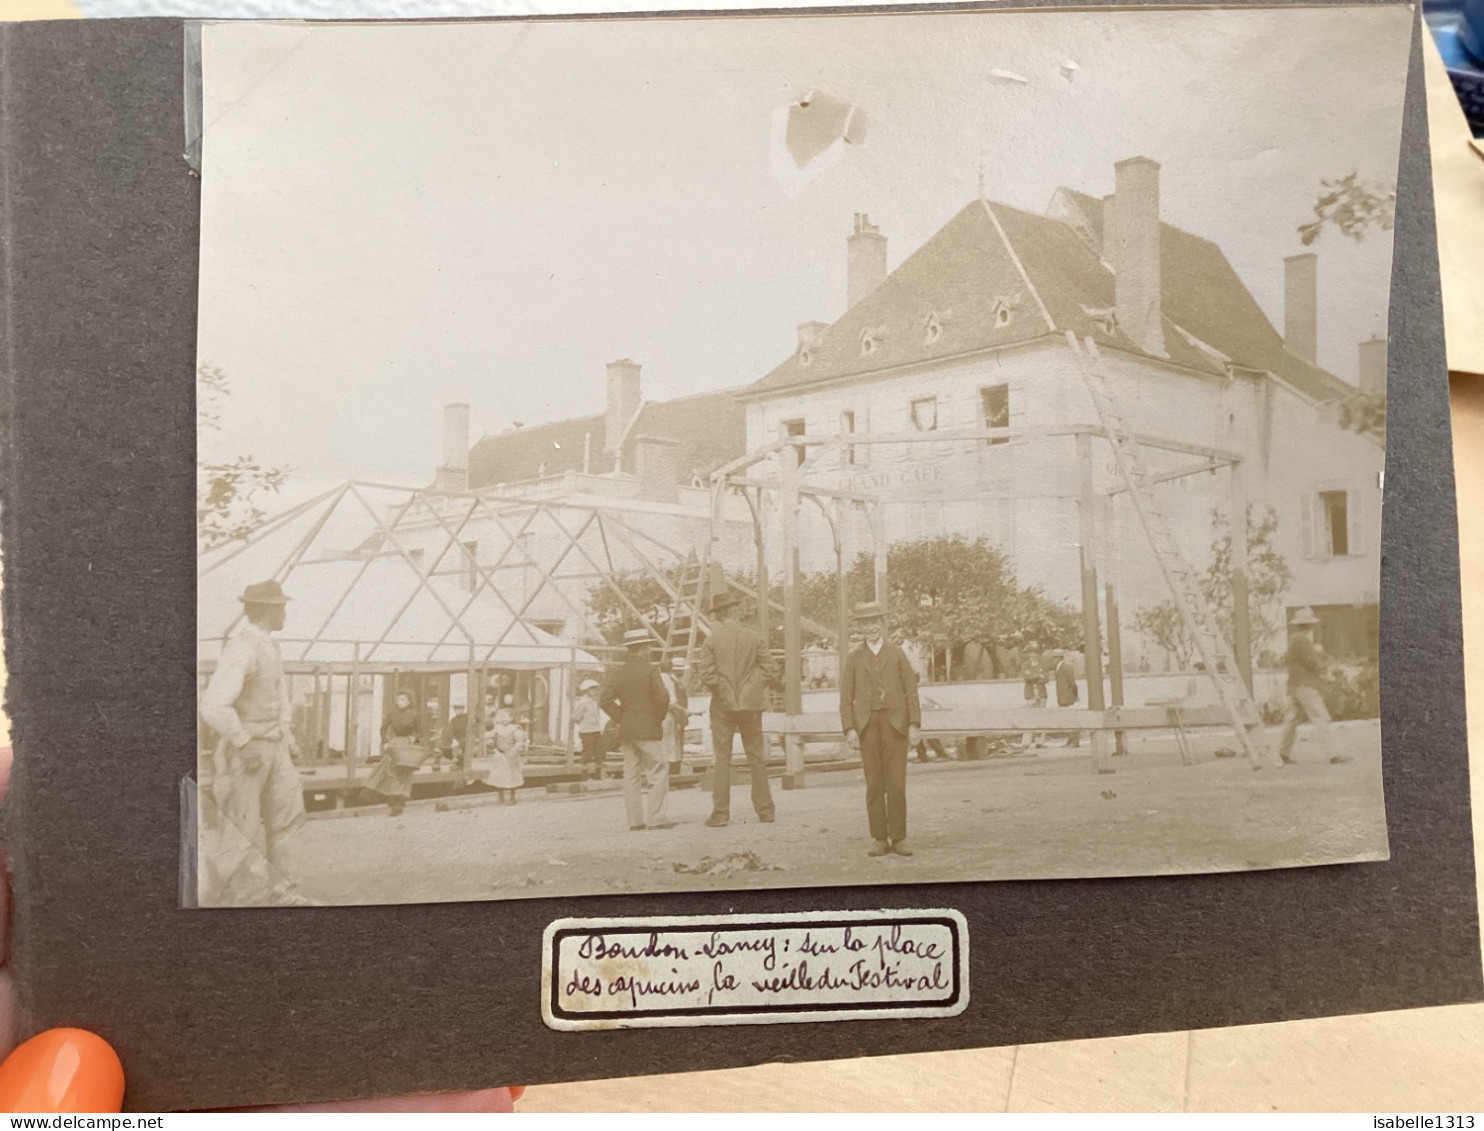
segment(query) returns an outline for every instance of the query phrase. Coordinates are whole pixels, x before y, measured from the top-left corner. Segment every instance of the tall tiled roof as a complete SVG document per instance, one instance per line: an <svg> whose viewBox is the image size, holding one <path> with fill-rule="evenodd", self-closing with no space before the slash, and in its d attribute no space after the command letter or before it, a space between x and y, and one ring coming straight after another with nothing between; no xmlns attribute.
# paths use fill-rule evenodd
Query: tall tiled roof
<svg viewBox="0 0 1484 1131"><path fill-rule="evenodd" d="M978 199L967 206L809 346L798 351L742 394L754 398L1051 337L1062 338L1068 330L1120 351L1144 353L1109 317L1114 305L1114 275L1096 249L1101 239L1102 201L1063 189L1059 193L1060 216L1041 215ZM1273 373L1319 401L1333 400L1354 390L1332 375L1283 351L1282 340L1216 244L1162 223L1161 264L1166 361L1198 372L1223 373L1227 363Z"/></svg>
<svg viewBox="0 0 1484 1131"><path fill-rule="evenodd" d="M470 487L476 489L537 478L541 474L552 476L583 469L585 437L591 435L591 471L600 473L612 470L612 458L605 454L605 415L595 415L521 428L482 438L470 450ZM676 440L680 446L677 457L679 475L686 481L693 472L706 473L746 452L745 411L733 389L642 405L638 417L626 431L625 437L654 436Z"/></svg>
<svg viewBox="0 0 1484 1131"><path fill-rule="evenodd" d="M469 459L469 478L471 489L538 478L543 462L547 476L582 470L583 465L585 438L590 433L593 470L605 470L604 441L604 415L598 415L521 428L483 437L471 447Z"/></svg>
<svg viewBox="0 0 1484 1131"><path fill-rule="evenodd" d="M737 398L738 389L721 392L701 394L667 401L646 403L629 433L629 437L656 436L677 440L680 444L677 460L681 476L687 478L693 473L704 475L746 453L746 429L745 408Z"/></svg>

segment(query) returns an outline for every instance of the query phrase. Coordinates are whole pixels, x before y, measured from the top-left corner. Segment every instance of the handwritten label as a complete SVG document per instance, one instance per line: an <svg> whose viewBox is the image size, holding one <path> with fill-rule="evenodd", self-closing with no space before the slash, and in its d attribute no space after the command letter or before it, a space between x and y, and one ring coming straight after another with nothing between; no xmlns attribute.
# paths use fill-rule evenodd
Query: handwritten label
<svg viewBox="0 0 1484 1131"><path fill-rule="evenodd" d="M555 920L544 937L543 1017L549 1028L568 1030L660 1026L754 1024L880 1018L941 1017L961 1013L968 1004L968 933L965 919L957 910L917 909L696 917Z"/></svg>

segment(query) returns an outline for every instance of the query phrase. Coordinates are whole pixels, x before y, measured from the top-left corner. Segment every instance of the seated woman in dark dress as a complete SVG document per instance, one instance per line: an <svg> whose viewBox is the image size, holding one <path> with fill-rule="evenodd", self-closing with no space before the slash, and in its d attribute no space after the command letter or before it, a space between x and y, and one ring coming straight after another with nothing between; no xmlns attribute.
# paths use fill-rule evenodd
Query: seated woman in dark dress
<svg viewBox="0 0 1484 1131"><path fill-rule="evenodd" d="M410 795L413 775L429 754L422 712L415 708L412 694L404 690L396 693L396 707L387 714L381 731L382 749L381 759L367 783L369 788L387 799L391 817L401 814Z"/></svg>

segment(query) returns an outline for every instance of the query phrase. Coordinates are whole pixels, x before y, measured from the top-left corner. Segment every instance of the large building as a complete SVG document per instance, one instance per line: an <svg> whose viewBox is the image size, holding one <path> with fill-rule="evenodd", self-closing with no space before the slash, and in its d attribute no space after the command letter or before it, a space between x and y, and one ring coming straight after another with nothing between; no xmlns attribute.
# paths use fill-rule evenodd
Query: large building
<svg viewBox="0 0 1484 1131"><path fill-rule="evenodd" d="M1284 331L1275 330L1217 245L1160 221L1158 164L1144 157L1117 164L1114 195L1100 199L1063 187L1044 216L985 200L972 201L893 271L886 271L885 236L861 215L848 241L848 310L832 324L803 323L794 353L744 393L749 451L786 436L861 434L902 440L811 449L799 473L805 481L885 495L901 504L887 509L890 541L959 533L990 538L1009 554L1023 582L1041 584L1053 596L1073 600L1079 591L1078 537L1081 468L1074 441L1056 429L1100 422L1066 335L1095 342L1131 431L1240 455L1249 502L1278 515L1274 545L1293 573L1286 604L1314 606L1325 642L1338 655L1374 648L1378 596L1381 441L1341 427L1340 410L1360 390L1316 365L1319 312L1314 254L1287 259ZM1127 608L1165 596L1154 561L1131 506L1108 500L1097 515L1100 565L1119 585ZM1186 554L1204 566L1212 540L1212 510L1230 504L1229 476L1214 474L1174 480L1161 493ZM1360 345L1361 389L1384 396L1385 341ZM1107 442L1092 447L1098 494L1118 485ZM935 434L1001 428L1012 431L975 440L937 440ZM1169 453L1155 471L1191 466L1193 456Z"/></svg>
<svg viewBox="0 0 1484 1131"><path fill-rule="evenodd" d="M750 387L660 403L642 400L639 365L625 359L610 364L605 411L584 418L507 431L467 447L467 409L451 405L440 485L529 498L598 502L627 512L681 554L706 546L710 472L786 437L862 437L771 457L749 473L776 482L788 458L802 485L878 500L888 542L953 534L987 538L1009 554L1020 580L1070 602L1079 596L1079 511L1087 480L1071 430L1100 424L1067 334L1094 342L1131 431L1174 443L1150 456L1156 474L1188 470L1207 449L1238 456L1248 501L1277 515L1274 545L1293 575L1283 604L1314 607L1329 651L1348 654L1374 649L1378 602L1381 440L1342 426L1342 409L1360 393L1385 395L1385 341L1359 346L1359 388L1316 364L1320 312L1314 255L1287 258L1283 331L1273 326L1218 246L1160 220L1158 164L1138 156L1115 166L1113 195L1099 198L1063 187L1043 216L982 199L972 201L896 268L888 272L886 236L860 214L846 243L847 310L834 323L803 322L792 354ZM1108 442L1098 439L1090 448L1097 563L1131 610L1166 596L1145 537L1119 486ZM1211 553L1213 511L1229 513L1233 479L1219 459L1210 473L1173 479L1159 491L1183 550L1201 567ZM751 566L752 541L746 512L732 499L710 549L730 565ZM804 569L833 567L833 537L821 514L804 507L799 533ZM862 514L842 524L847 556L871 548L873 533ZM783 566L781 539L774 535L770 571Z"/></svg>

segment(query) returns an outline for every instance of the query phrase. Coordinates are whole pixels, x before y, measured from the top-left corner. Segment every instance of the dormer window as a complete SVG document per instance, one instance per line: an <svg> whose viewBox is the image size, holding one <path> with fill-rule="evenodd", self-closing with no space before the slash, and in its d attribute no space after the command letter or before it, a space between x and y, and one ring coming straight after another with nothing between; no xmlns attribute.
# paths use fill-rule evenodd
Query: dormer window
<svg viewBox="0 0 1484 1131"><path fill-rule="evenodd" d="M924 343L930 345L937 343L942 336L943 329L940 317L936 312L931 312L927 317L924 324Z"/></svg>
<svg viewBox="0 0 1484 1131"><path fill-rule="evenodd" d="M876 352L880 343L874 331L869 329L862 332L860 339L860 351L862 356L872 355Z"/></svg>
<svg viewBox="0 0 1484 1131"><path fill-rule="evenodd" d="M809 366L812 362L813 358L813 354L808 348L800 349L799 356L799 361L802 366Z"/></svg>

